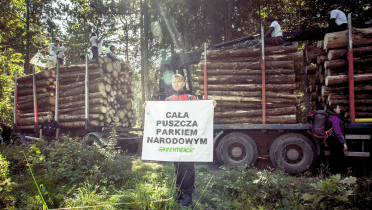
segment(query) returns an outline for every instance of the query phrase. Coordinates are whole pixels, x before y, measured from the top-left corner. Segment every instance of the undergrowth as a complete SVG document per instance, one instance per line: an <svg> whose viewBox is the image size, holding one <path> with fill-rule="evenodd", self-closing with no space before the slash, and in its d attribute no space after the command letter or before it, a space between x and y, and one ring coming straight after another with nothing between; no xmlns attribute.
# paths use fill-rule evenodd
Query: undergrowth
<svg viewBox="0 0 372 210"><path fill-rule="evenodd" d="M0 145L0 208L17 209L42 209L43 201L40 196L30 173L30 169L26 164L25 153L32 170L37 184L48 208L89 207L93 209L370 209L372 195L370 178L342 177L338 175L326 178L322 175L314 177L308 174L297 176L291 176L280 170L260 170L243 166L236 170L223 166L217 171L209 170L207 165L196 165L196 191L193 197L193 202L186 208L173 201L175 190L175 177L173 164L144 163L139 158L128 156L121 150L115 148L116 138L103 142L104 147L94 146L83 147L78 138L72 139L66 137L61 141L55 141L50 144L38 141L18 146L6 145Z"/></svg>

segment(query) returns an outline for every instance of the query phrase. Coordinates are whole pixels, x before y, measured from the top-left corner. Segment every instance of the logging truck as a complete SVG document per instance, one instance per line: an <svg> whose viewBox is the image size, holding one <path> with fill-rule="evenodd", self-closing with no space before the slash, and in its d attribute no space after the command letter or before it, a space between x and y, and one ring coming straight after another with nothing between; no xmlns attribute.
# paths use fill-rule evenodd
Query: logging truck
<svg viewBox="0 0 372 210"><path fill-rule="evenodd" d="M68 134L72 137L78 136L82 137L82 144L91 146L94 142L98 145L105 146L103 140L110 141L113 127L115 127L116 134L117 146L130 152L137 152L141 137L130 133L130 131L135 131L142 130L132 128L135 124L134 116L137 111L132 108L133 92L134 88L131 77L132 71L129 64L120 62L106 57L98 57L98 58L84 64L78 64L60 67L57 60L56 68L46 69L41 72L35 74L35 70L33 65L33 74L18 78L15 74L14 109L14 118L13 133L19 134L13 137L14 144L26 143L32 140L40 140L38 135L41 123L46 119L46 115L52 111L56 114L54 118L60 126L60 136Z"/></svg>
<svg viewBox="0 0 372 210"><path fill-rule="evenodd" d="M215 99L218 103L214 115L214 153L215 161L235 168L245 165L254 165L259 155L269 155L273 166L281 168L285 171L292 174L300 173L312 169L316 163L319 156L330 155L329 151L325 146L322 139L317 139L312 133L310 123L296 123L296 105L303 100L294 94L294 90L300 88L295 82L302 68L304 72L300 77L312 78L312 85L304 86L305 92L314 94L310 97L320 103L325 110L329 104L338 104L349 114L350 122L346 124L345 135L349 149L345 152L345 156L370 157L371 148L371 119L364 118L372 115L368 100L371 95L366 93L369 89L369 85L354 85L354 81L371 81L370 75L353 75L361 70L354 70L353 59L353 45L351 35L352 30L350 26L348 31L336 32L320 36L322 40L317 42L317 46L309 46L304 51L298 52L296 43L291 46L263 46L249 49L227 46L250 40L253 36L245 37L208 47L204 44L204 52L180 53L167 57L164 51L162 55L161 67L156 74L161 75L154 88L154 100L164 101L167 96L171 95L171 90L169 78L176 73L182 74L186 79L186 87L188 94L192 94L192 76L189 65L194 64L199 64L196 72L201 91L196 94L202 99ZM325 55L333 48L340 48L350 46L347 50L342 49L342 61L336 61L345 68L335 76L330 73L338 70L328 66L333 60ZM371 41L371 29L367 29L367 34L355 36L353 40L361 38ZM310 35L302 39L310 40L319 38ZM302 64L299 72L297 64ZM363 102L368 106L360 106ZM364 96L363 100L358 98Z"/></svg>

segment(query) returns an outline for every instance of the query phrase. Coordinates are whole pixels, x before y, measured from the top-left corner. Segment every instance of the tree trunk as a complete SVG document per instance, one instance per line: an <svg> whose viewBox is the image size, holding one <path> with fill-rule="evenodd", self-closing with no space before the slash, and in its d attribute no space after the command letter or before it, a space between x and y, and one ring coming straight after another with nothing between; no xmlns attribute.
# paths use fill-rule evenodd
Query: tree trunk
<svg viewBox="0 0 372 210"><path fill-rule="evenodd" d="M326 55L319 55L321 56L317 56L317 64L319 64L323 63L328 60Z"/></svg>
<svg viewBox="0 0 372 210"><path fill-rule="evenodd" d="M78 64L73 64L66 66L64 66L60 67L60 73L70 72L73 71L73 72L80 71L84 71L85 73L86 68L86 64L84 63L80 63ZM88 66L89 71L93 71L99 68L103 68L101 67L103 66L97 63L89 63Z"/></svg>
<svg viewBox="0 0 372 210"><path fill-rule="evenodd" d="M325 79L325 84L326 86L330 86L338 84L347 83L348 81L348 75L340 75L336 76L327 76ZM369 81L372 80L372 73L368 74L364 74L354 75L354 81L357 82Z"/></svg>
<svg viewBox="0 0 372 210"><path fill-rule="evenodd" d="M76 101L85 100L85 94L81 94L79 95L63 97L59 98L59 101L61 104ZM107 96L106 92L98 92L94 93L90 93L89 96L90 99L95 98L107 98Z"/></svg>
<svg viewBox="0 0 372 210"><path fill-rule="evenodd" d="M61 73L59 76L61 80L68 78L85 78L86 73L84 72L68 72L64 73ZM103 76L103 69L95 69L97 70L89 71L89 77L90 79L94 78L98 78L102 76Z"/></svg>
<svg viewBox="0 0 372 210"><path fill-rule="evenodd" d="M47 78L51 77L51 72L48 70L44 70L41 72L35 73L35 76L36 80L43 80ZM19 84L32 83L33 79L33 75L31 74L29 75L27 75L23 77L17 78L18 85Z"/></svg>
<svg viewBox="0 0 372 210"><path fill-rule="evenodd" d="M331 94L333 95L328 95L328 101L337 100L347 100L349 99L349 95L335 95ZM355 99L372 99L372 94L356 94L354 95Z"/></svg>
<svg viewBox="0 0 372 210"><path fill-rule="evenodd" d="M64 85L60 85L59 89L60 91L64 91L79 87L84 86L85 84L85 79L84 81L76 82L71 83L71 82L68 84ZM104 82L103 78L97 78L99 79L90 80L89 83L93 83Z"/></svg>
<svg viewBox="0 0 372 210"><path fill-rule="evenodd" d="M319 68L319 66L317 65L315 66L307 66L305 69L305 73L308 74L315 74L316 72Z"/></svg>
<svg viewBox="0 0 372 210"><path fill-rule="evenodd" d="M207 62L207 68L210 69L256 69L260 69L261 67L261 62L229 62L222 63L212 62ZM265 61L265 67L268 69L274 69L278 68L293 69L294 67L294 61ZM203 68L204 64L204 62L200 62L202 63L199 63L199 68Z"/></svg>
<svg viewBox="0 0 372 210"><path fill-rule="evenodd" d="M226 69L208 69L207 71L207 75L262 75L262 70L256 70L244 69L240 70ZM265 74L268 75L287 74L294 74L294 70L292 69L267 69L269 70L265 70ZM199 76L203 76L204 74L203 70L202 69L198 69L197 68L196 73Z"/></svg>
<svg viewBox="0 0 372 210"><path fill-rule="evenodd" d="M54 105L55 103L55 98L53 97L49 97L45 98L42 99L38 100L37 101L37 106L40 107ZM18 105L18 109L20 110L33 109L34 105L34 104L33 100L32 102L28 102L23 104Z"/></svg>
<svg viewBox="0 0 372 210"><path fill-rule="evenodd" d="M331 100L333 101L328 101L328 104L331 105L345 104L349 104L349 100ZM372 99L356 99L354 100L355 104L372 104Z"/></svg>
<svg viewBox="0 0 372 210"><path fill-rule="evenodd" d="M346 30L347 31L342 31L330 33L327 33L324 38L324 48L325 50L337 48L346 48L348 45L348 31ZM372 40L370 37L372 33L372 28L353 28L353 46L368 45L372 44Z"/></svg>
<svg viewBox="0 0 372 210"><path fill-rule="evenodd" d="M345 59L346 59L346 53L349 51L346 49L331 49L333 50L329 50L327 56L328 60ZM367 46L363 47L353 48L353 57L357 57L361 56L368 55L372 54L372 46Z"/></svg>
<svg viewBox="0 0 372 210"><path fill-rule="evenodd" d="M223 90L236 91L261 91L262 89L262 85L260 84L237 84L233 85L229 84L218 84L214 85L208 85L208 90L214 91L215 90L220 90L225 91ZM294 84L266 84L265 87L266 87L266 91L280 92L281 91L291 91L297 89L298 85ZM200 85L200 89L204 91L204 85Z"/></svg>
<svg viewBox="0 0 372 210"><path fill-rule="evenodd" d="M262 97L250 97L232 96L222 96L212 95L208 95L208 99L210 100L223 101L237 101L258 102L262 102ZM295 99L277 98L271 98L267 97L266 100L268 102L277 103L296 104L301 103L301 100L299 99Z"/></svg>
<svg viewBox="0 0 372 210"><path fill-rule="evenodd" d="M59 122L67 122L84 121L85 119L85 115L74 115L66 114L62 114L60 115L59 116ZM89 120L103 120L103 115L101 114L89 114Z"/></svg>
<svg viewBox="0 0 372 210"><path fill-rule="evenodd" d="M85 125L85 121L76 121L74 122L60 122L59 125L60 127L65 128L71 128L84 127ZM89 123L92 126L99 126L99 121L95 120L90 120Z"/></svg>
<svg viewBox="0 0 372 210"><path fill-rule="evenodd" d="M41 87L45 86L54 85L54 80L56 79L52 78L48 78L40 81L36 81L36 85L37 87ZM31 81L30 83L22 84L17 85L17 88L20 89L32 88L33 87L33 83Z"/></svg>
<svg viewBox="0 0 372 210"><path fill-rule="evenodd" d="M305 60L307 65L313 62L316 62L319 55L326 55L327 53L326 51L320 48L311 46L307 46L306 48L305 46L304 54Z"/></svg>
<svg viewBox="0 0 372 210"><path fill-rule="evenodd" d="M63 104L60 104L59 107L61 109L70 108L76 106L85 106L85 100L81 101L79 101L71 102ZM90 105L97 104L104 104L104 99L100 98L92 98L94 99L89 99L89 103Z"/></svg>
<svg viewBox="0 0 372 210"><path fill-rule="evenodd" d="M260 91L255 92L247 91L208 91L208 95L221 95L240 96L257 97L261 97L262 96L262 92ZM298 95L294 94L279 93L271 92L266 92L266 96L268 97L277 98L282 98L297 99ZM204 95L204 91L200 91L200 95Z"/></svg>
<svg viewBox="0 0 372 210"><path fill-rule="evenodd" d="M262 116L262 110L248 110L250 111L242 110L233 110L235 111L218 112L214 112L214 118L222 118L227 117L225 118L236 117L245 117L258 116ZM296 107L292 106L294 107L279 108L273 109L268 109L266 110L266 114L267 116L278 115L292 115L296 114Z"/></svg>
<svg viewBox="0 0 372 210"><path fill-rule="evenodd" d="M337 95L345 94L349 94L348 89L348 87L330 87L322 86L321 93L322 96L326 96L334 94ZM362 85L358 86L354 86L354 91L357 92L363 92L372 91L372 86L370 85Z"/></svg>
<svg viewBox="0 0 372 210"><path fill-rule="evenodd" d="M231 84L248 83L252 84L253 83L259 84L262 83L262 75L218 75L216 76L208 76L207 80L208 84ZM265 77L267 85L268 84L294 84L295 82L295 75L293 74L289 75L288 74L284 75L268 75ZM198 80L199 84L204 84L204 77L199 75Z"/></svg>
<svg viewBox="0 0 372 210"><path fill-rule="evenodd" d="M225 49L213 50L207 51L207 58L209 59L213 58L234 57L250 57L257 56L261 55L261 48L252 48L248 49L244 48L246 49ZM265 52L265 55L280 54L284 54L297 52L298 46L297 42L290 46L280 46L266 47L264 48ZM202 52L201 57L202 61L204 58L204 52Z"/></svg>
<svg viewBox="0 0 372 210"><path fill-rule="evenodd" d="M81 94L85 94L85 86L81 86L83 87L78 87L73 89L67 90L69 91L62 92L58 95L61 97L72 96ZM94 83L89 85L89 91L90 93L99 92L105 92L105 84L102 82L98 82L100 83Z"/></svg>
<svg viewBox="0 0 372 210"><path fill-rule="evenodd" d="M17 116L20 118L27 118L34 117L34 113L19 113ZM50 113L49 112L38 112L38 116L40 117L45 116L43 117L48 116L46 115Z"/></svg>
<svg viewBox="0 0 372 210"><path fill-rule="evenodd" d="M214 123L217 124L239 124L243 123L254 124L261 124L262 122L262 117L260 116L256 116L258 117L250 118L245 117L225 118L218 118L214 119ZM266 116L266 122L270 124L295 124L296 122L296 115L280 115L278 116Z"/></svg>
<svg viewBox="0 0 372 210"><path fill-rule="evenodd" d="M265 61L302 61L303 55L304 54L300 51L298 52L285 54L265 55ZM207 57L208 61L213 62L216 60L217 60L220 62L258 62L263 58L260 56L256 56L252 57L224 57L220 58L216 57L208 58Z"/></svg>

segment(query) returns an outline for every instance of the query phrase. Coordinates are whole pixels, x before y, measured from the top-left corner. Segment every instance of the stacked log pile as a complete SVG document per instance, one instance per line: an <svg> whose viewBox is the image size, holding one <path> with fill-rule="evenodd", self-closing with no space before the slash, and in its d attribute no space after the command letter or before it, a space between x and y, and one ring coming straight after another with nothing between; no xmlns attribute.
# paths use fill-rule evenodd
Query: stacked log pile
<svg viewBox="0 0 372 210"><path fill-rule="evenodd" d="M132 107L134 86L132 83L132 71L130 66L126 63L121 63L118 61L113 61L106 57L100 57L88 64L89 74L89 121L91 126L109 126L113 125L123 127L133 127L135 122L134 117L136 112ZM64 67L60 67L60 72L59 76L60 82L59 91L59 124L61 128L77 128L85 126L85 78L86 64L78 64ZM39 125L43 122L48 112L55 111L56 72L55 68L50 70L44 70L36 75L36 84L38 115ZM32 129L34 122L34 112L32 80L32 74L18 79L18 109L22 113L18 115L18 124L20 129Z"/></svg>
<svg viewBox="0 0 372 210"><path fill-rule="evenodd" d="M315 71L309 70L306 74L313 74L314 82L311 86L308 87L308 92L312 92L314 93L312 97L313 101L317 101L325 110L330 105L334 104L339 105L344 112L349 113L349 107L348 68L349 63L347 59L347 44L348 40L347 31L343 31L339 32L331 33L326 34L322 45L318 46L318 51L323 50L323 54L317 56L317 66ZM368 118L372 117L372 110L369 106L372 102L372 96L371 92L372 88L371 84L372 78L372 70L371 66L372 62L372 43L371 38L372 32L372 28L366 28L364 29L353 29L353 46L354 78L355 112L356 118ZM307 68L312 69L312 67Z"/></svg>
<svg viewBox="0 0 372 210"><path fill-rule="evenodd" d="M207 51L207 89L208 99L212 99L216 100L218 104L214 113L214 123L219 124L251 123L258 124L262 124L262 82L261 59L261 48L242 49L224 49ZM296 123L296 105L301 101L293 91L298 88L295 82L296 76L295 72L296 64L303 60L303 52L297 52L298 45L296 44L290 46L277 46L265 47L266 83L266 123L277 124L281 123L286 124ZM199 95L204 95L204 76L203 72L204 58L204 53L202 53L202 58L197 70L198 80L201 90Z"/></svg>

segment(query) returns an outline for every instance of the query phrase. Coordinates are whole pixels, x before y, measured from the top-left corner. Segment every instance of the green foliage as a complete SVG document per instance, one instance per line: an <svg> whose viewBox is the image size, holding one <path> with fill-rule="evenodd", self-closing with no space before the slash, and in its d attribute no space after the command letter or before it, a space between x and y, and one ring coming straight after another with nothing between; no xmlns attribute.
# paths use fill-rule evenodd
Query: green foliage
<svg viewBox="0 0 372 210"><path fill-rule="evenodd" d="M11 125L13 118L13 103L11 103L11 98L13 98L12 93L14 89L14 74L17 70L17 75L22 75L22 70L21 66L22 62L22 56L20 53L16 53L13 49L9 48L7 49L4 51L0 51L0 113L1 113L0 117L0 121L9 125ZM0 45L0 49L4 46Z"/></svg>
<svg viewBox="0 0 372 210"><path fill-rule="evenodd" d="M348 197L353 194L353 189L355 188L356 178L352 177L347 177L342 180L340 174L334 175L336 176L331 176L330 180L327 179L323 180L319 180L316 184L314 183L309 184L317 191L313 194L309 194L307 193L303 194L303 199L310 202L310 209L340 209L344 205L349 203Z"/></svg>
<svg viewBox="0 0 372 210"><path fill-rule="evenodd" d="M14 199L15 198L11 196L11 191L14 186L15 186L15 183L11 182L11 178L8 177L8 173L9 162L4 159L6 158L3 158L1 152L0 154L0 207L4 207L11 208Z"/></svg>

